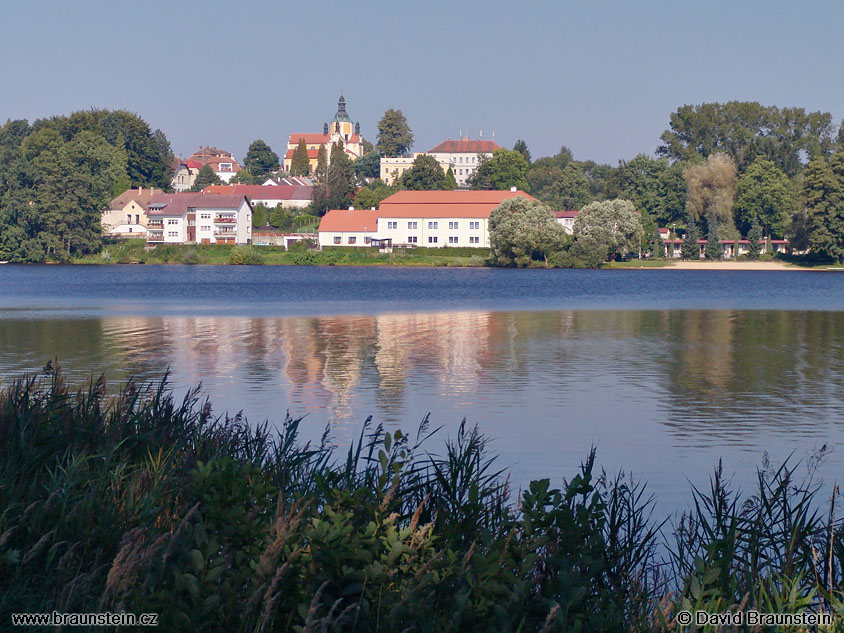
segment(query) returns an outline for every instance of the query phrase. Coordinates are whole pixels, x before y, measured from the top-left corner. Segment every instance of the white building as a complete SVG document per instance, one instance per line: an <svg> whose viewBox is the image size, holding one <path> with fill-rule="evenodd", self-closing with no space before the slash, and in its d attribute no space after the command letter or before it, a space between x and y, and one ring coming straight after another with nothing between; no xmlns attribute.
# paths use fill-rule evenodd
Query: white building
<svg viewBox="0 0 844 633"><path fill-rule="evenodd" d="M244 196L195 193L179 193L175 194L155 194L148 205L147 244L171 243L176 244L244 244L252 242L252 213L250 204Z"/></svg>
<svg viewBox="0 0 844 633"><path fill-rule="evenodd" d="M404 172L411 168L416 158L426 153L415 153L409 157L382 157L380 160L380 177L386 184L391 185L395 182L400 179ZM437 159L440 166L445 173L451 167L454 171L454 165L446 161Z"/></svg>
<svg viewBox="0 0 844 633"><path fill-rule="evenodd" d="M370 246L372 239L377 239L379 226L378 211L372 210L351 208L340 210L330 210L322 217L318 231L319 248L326 246Z"/></svg>
<svg viewBox="0 0 844 633"><path fill-rule="evenodd" d="M573 235L573 226L576 219L580 212L576 210L568 210L564 211L558 211L553 213L558 223L562 225L564 229L569 235Z"/></svg>
<svg viewBox="0 0 844 633"><path fill-rule="evenodd" d="M480 154L490 157L494 151L501 148L492 140L471 140L465 137L460 140L446 140L427 152L441 163L445 162L452 166L458 186L465 186L468 179L477 167Z"/></svg>
<svg viewBox="0 0 844 633"><path fill-rule="evenodd" d="M319 228L319 246L367 246L374 240L390 240L391 246L428 247L463 247L486 248L490 246L488 221L491 211L506 199L521 195L530 201L535 199L524 192L512 189L508 191L458 191L400 191L382 201L378 210L343 210L331 211L324 216Z"/></svg>

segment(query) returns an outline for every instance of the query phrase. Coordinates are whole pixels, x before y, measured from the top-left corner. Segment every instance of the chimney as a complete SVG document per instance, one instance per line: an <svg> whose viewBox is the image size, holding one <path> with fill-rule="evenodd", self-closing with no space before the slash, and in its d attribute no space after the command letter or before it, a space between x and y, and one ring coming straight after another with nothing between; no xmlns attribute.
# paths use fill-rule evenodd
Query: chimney
<svg viewBox="0 0 844 633"><path fill-rule="evenodd" d="M377 208L373 206L371 207L370 208L371 211L375 211L376 209Z"/></svg>
<svg viewBox="0 0 844 633"><path fill-rule="evenodd" d="M142 187L139 186L138 189L138 194L141 195L143 190Z"/></svg>
<svg viewBox="0 0 844 633"><path fill-rule="evenodd" d="M348 210L352 211L354 210L354 206L350 206L349 205Z"/></svg>
<svg viewBox="0 0 844 633"><path fill-rule="evenodd" d="M515 193L517 191L517 187L515 186L511 186L510 191Z"/></svg>

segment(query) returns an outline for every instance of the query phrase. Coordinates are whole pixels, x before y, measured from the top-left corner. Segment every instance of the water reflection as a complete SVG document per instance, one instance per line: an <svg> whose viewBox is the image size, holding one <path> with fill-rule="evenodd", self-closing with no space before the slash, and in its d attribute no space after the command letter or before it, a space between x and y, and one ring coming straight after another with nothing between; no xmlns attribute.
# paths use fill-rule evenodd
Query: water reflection
<svg viewBox="0 0 844 633"><path fill-rule="evenodd" d="M598 442L606 464L632 467L663 479L657 487L686 486L677 476L708 468L720 456L755 464L761 451L809 450L814 443L844 444L844 313L767 311L630 311L465 312L288 318L148 317L105 316L100 318L55 320L0 319L0 377L38 369L56 355L73 381L102 372L114 383L129 375L156 380L169 365L174 386L181 389L201 382L219 412L243 410L250 418L279 420L288 408L294 416L307 414L306 434L316 438L329 423L338 442L348 441L368 414L390 426L412 427L429 410L435 422L452 428L464 417L477 422L494 438L505 462L526 476L568 474L593 442Z"/></svg>

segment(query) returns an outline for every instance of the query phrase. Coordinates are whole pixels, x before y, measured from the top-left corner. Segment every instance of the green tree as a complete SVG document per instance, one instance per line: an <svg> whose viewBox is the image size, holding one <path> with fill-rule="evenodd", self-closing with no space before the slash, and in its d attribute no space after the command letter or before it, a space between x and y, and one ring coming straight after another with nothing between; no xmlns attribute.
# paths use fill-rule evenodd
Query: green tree
<svg viewBox="0 0 844 633"><path fill-rule="evenodd" d="M326 146L321 144L318 151L317 160L317 164L315 172L315 177L318 182L325 182L328 175L328 158Z"/></svg>
<svg viewBox="0 0 844 633"><path fill-rule="evenodd" d="M414 137L406 118L401 110L388 109L377 124L377 137L376 148L381 156L390 157L401 156L407 154L413 145Z"/></svg>
<svg viewBox="0 0 844 633"><path fill-rule="evenodd" d="M435 158L427 154L419 154L414 160L412 166L402 174L401 181L401 185L405 188L411 190L441 190L445 188L445 174Z"/></svg>
<svg viewBox="0 0 844 633"><path fill-rule="evenodd" d="M763 106L756 102L731 101L726 103L707 103L695 106L687 104L671 114L669 128L661 136L662 144L656 152L672 160L697 161L719 151L731 157L741 172L759 157L773 161L790 178L802 170L801 153L805 152L811 158L829 155L833 149L835 128L830 113L814 112L807 113L803 108L782 108Z"/></svg>
<svg viewBox="0 0 844 633"><path fill-rule="evenodd" d="M373 207L378 208L381 201L395 192L394 188L389 186L380 179L376 179L365 186L360 188L355 194L354 201L355 208L368 209Z"/></svg>
<svg viewBox="0 0 844 633"><path fill-rule="evenodd" d="M591 236L600 243L606 245L611 258L632 251L636 251L640 248L643 235L643 229L640 215L630 201L621 199L590 203L583 208L575 221L573 230L576 238L586 235Z"/></svg>
<svg viewBox="0 0 844 633"><path fill-rule="evenodd" d="M740 177L737 184L734 211L736 223L742 234L746 234L754 223L758 223L763 229L764 235L781 237L785 234L789 221L795 210L795 204L789 179L772 161L760 158L753 162Z"/></svg>
<svg viewBox="0 0 844 633"><path fill-rule="evenodd" d="M703 219L708 222L713 221L727 223L732 223L732 211L735 197L736 185L736 169L735 164L731 158L725 154L717 153L709 155L705 162L688 168L682 172L687 182L686 207L688 216L696 221Z"/></svg>
<svg viewBox="0 0 844 633"><path fill-rule="evenodd" d="M621 163L619 169L619 183L621 196L632 201L637 209L643 209L653 216L659 225L666 226L674 222L684 222L686 217L686 183L682 175L682 168L678 165L671 166L667 159L654 159L640 153L630 161Z"/></svg>
<svg viewBox="0 0 844 633"><path fill-rule="evenodd" d="M683 237L681 245L681 257L685 260L694 259L696 260L700 258L700 251L698 243L698 233L696 224L692 221L687 223L686 232Z"/></svg>
<svg viewBox="0 0 844 633"><path fill-rule="evenodd" d="M513 150L518 152L522 154L529 166L531 162L531 154L526 142L522 139L518 139L514 145Z"/></svg>
<svg viewBox="0 0 844 633"><path fill-rule="evenodd" d="M219 178L210 165L206 164L201 167L196 177L193 185L190 191L198 192L210 185L218 185L223 184L223 181Z"/></svg>
<svg viewBox="0 0 844 633"><path fill-rule="evenodd" d="M666 254L665 243L664 245L663 239L658 227L655 227L652 238L651 253L654 258L659 259L663 259Z"/></svg>
<svg viewBox="0 0 844 633"><path fill-rule="evenodd" d="M244 165L256 179L262 179L279 170L279 157L263 140L257 139L250 144L244 159Z"/></svg>
<svg viewBox="0 0 844 633"><path fill-rule="evenodd" d="M707 244L704 249L704 254L707 259L719 260L723 258L723 248L720 241L720 237L719 224L717 220L713 219L708 222Z"/></svg>
<svg viewBox="0 0 844 633"><path fill-rule="evenodd" d="M561 179L563 169L574 160L571 150L563 146L555 156L539 158L532 164L526 176L530 187L531 194L548 204L558 207L562 206L557 199L556 183Z"/></svg>
<svg viewBox="0 0 844 633"><path fill-rule="evenodd" d="M380 160L381 156L378 152L373 150L365 154L353 162L356 175L360 179L375 179L380 177Z"/></svg>
<svg viewBox="0 0 844 633"><path fill-rule="evenodd" d="M803 189L807 209L808 219L809 247L815 253L823 257L829 258L838 263L844 263L844 152L837 152L828 163L821 158L812 160L806 170L804 178Z"/></svg>
<svg viewBox="0 0 844 633"><path fill-rule="evenodd" d="M506 190L514 186L524 191L528 190L530 186L526 177L529 166L523 155L519 151L500 148L494 151L491 158L479 162L475 170L468 180L471 189L487 189Z"/></svg>
<svg viewBox="0 0 844 633"><path fill-rule="evenodd" d="M332 146L331 156L326 183L329 189L328 203L329 209L344 209L352 204L355 188L355 174L351 159L343 149L343 145L338 143Z"/></svg>
<svg viewBox="0 0 844 633"><path fill-rule="evenodd" d="M291 160L290 172L292 176L307 176L310 171L310 166L307 148L304 138L300 138L297 146L293 153Z"/></svg>
<svg viewBox="0 0 844 633"><path fill-rule="evenodd" d="M268 210L263 204L258 204L253 207L252 222L253 227L258 228L263 227L267 224L267 220Z"/></svg>
<svg viewBox="0 0 844 633"><path fill-rule="evenodd" d="M489 221L491 260L495 265L524 267L529 265L534 261L542 261L548 264L549 257L564 249L568 239L562 226L557 221L549 208L536 201L530 201L519 195L501 202L490 214Z"/></svg>
<svg viewBox="0 0 844 633"><path fill-rule="evenodd" d="M449 190L454 190L457 188L457 184L453 169L450 165L446 172L445 177L444 189Z"/></svg>
<svg viewBox="0 0 844 633"><path fill-rule="evenodd" d="M553 184L551 198L553 202L563 210L574 209L580 209L589 202L592 198L589 188L589 182L578 165L570 161L562 170L557 181Z"/></svg>
<svg viewBox="0 0 844 633"><path fill-rule="evenodd" d="M763 237L761 225L759 224L758 220L755 219L747 235L749 241L748 250L748 257L752 259L759 259L760 255L762 251Z"/></svg>

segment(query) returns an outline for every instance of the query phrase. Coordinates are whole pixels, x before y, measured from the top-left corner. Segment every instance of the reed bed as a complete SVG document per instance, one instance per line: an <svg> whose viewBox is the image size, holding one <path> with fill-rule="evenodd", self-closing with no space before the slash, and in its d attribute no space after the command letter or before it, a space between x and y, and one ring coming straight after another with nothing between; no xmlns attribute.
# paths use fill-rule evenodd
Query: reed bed
<svg viewBox="0 0 844 633"><path fill-rule="evenodd" d="M413 434L387 431L366 421L357 440L343 450L333 447L327 433L317 445L298 440L299 420L287 418L279 427L249 423L239 415L215 417L197 389L176 401L165 376L158 384L125 383L115 395L101 377L72 392L52 363L39 375L16 379L0 389L0 628L10 627L11 612L157 612L164 631L419 632L680 631L675 616L680 610L793 612L810 611L837 614L836 630L844 630L842 579L844 548L837 487L818 485L811 469L801 478L799 464L761 465L753 492L739 495L716 467L708 489L691 489L689 509L673 522L653 517L654 501L644 485L624 475L610 476L597 468L594 450L559 489L540 479L515 492L478 429L462 424L454 437L441 441L426 417Z"/></svg>

